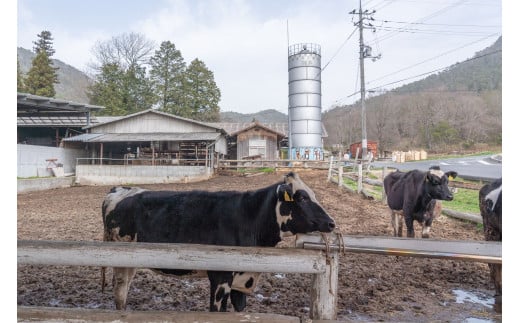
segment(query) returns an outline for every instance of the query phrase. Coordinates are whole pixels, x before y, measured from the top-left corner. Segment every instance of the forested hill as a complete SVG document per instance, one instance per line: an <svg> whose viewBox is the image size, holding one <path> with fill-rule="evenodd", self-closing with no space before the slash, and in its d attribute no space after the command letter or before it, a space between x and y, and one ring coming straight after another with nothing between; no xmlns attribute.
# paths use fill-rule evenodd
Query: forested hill
<svg viewBox="0 0 520 323"><path fill-rule="evenodd" d="M478 52L471 58L453 65L442 71L420 80L366 99L366 121L367 139L377 141L381 151L420 149L425 149L429 151L476 150L500 146L502 142L502 39L500 36L493 45ZM330 137L324 139L327 147L347 146L351 143L361 141L361 110L359 100L356 104L340 106L324 112L322 119Z"/></svg>
<svg viewBox="0 0 520 323"><path fill-rule="evenodd" d="M52 59L53 65L59 68L57 72L59 84L55 84L56 98L82 103L88 103L88 98L86 94L86 90L91 81L89 77L84 73L76 68L61 61L56 59ZM29 50L19 47L17 49L18 59L22 73L26 74L30 69L32 65L32 61L36 54Z"/></svg>
<svg viewBox="0 0 520 323"><path fill-rule="evenodd" d="M502 86L502 62L501 58L502 42L502 37L499 37L497 41L491 46L475 54L473 58L453 65L446 70L428 77L422 80L405 85L395 90L399 92L413 92L430 89L442 89L464 91L501 90Z"/></svg>

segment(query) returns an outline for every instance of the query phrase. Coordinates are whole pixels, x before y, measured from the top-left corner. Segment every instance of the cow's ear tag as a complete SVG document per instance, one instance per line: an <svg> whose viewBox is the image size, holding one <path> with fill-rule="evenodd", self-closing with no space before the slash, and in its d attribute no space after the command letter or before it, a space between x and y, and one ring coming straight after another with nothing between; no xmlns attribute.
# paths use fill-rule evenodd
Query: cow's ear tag
<svg viewBox="0 0 520 323"><path fill-rule="evenodd" d="M451 175L447 177L449 178L448 179L451 181L454 179Z"/></svg>
<svg viewBox="0 0 520 323"><path fill-rule="evenodd" d="M294 200L289 196L289 195L287 191L285 191L284 194L284 201L289 202Z"/></svg>

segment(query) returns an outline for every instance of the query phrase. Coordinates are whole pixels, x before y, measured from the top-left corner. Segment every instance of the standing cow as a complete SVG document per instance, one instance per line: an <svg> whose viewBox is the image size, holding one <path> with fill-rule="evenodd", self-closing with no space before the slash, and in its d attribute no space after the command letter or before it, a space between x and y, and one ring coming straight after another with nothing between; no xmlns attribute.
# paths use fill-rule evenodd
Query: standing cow
<svg viewBox="0 0 520 323"><path fill-rule="evenodd" d="M335 228L335 222L319 204L313 192L295 173L291 172L285 176L283 181L261 189L246 192L226 191L217 192L197 191L151 191L133 187L114 187L107 195L102 205L102 213L104 228L104 241L150 242L157 243L188 243L217 245L274 247L285 236L315 231L330 232ZM246 304L246 293L252 293L256 285L259 274L255 273L208 271L206 274L210 282L210 311L226 311L228 296L236 312L243 310ZM136 272L135 268L114 268L113 287L117 309L125 309L129 287ZM155 272L181 276L195 274L194 270L154 269ZM103 283L104 287L104 267L103 269Z"/></svg>
<svg viewBox="0 0 520 323"><path fill-rule="evenodd" d="M485 240L488 241L502 241L502 232L501 228L502 224L502 177L490 183L485 185L479 190L479 203L480 211L483 221ZM502 264L488 264L490 271L490 276L491 280L494 284L495 290L495 310L498 312L502 312Z"/></svg>
<svg viewBox="0 0 520 323"><path fill-rule="evenodd" d="M383 181L385 192L387 196L387 203L391 211L393 230L394 228L394 236L402 236L403 218L407 229L407 237L411 238L415 237L413 222L414 220L422 224L422 238L428 238L433 219L440 214L441 208L440 200L452 201L453 196L448 186L449 180L457 176L457 172L451 171L445 173L437 166L433 166L427 171L414 170L407 172L395 171L386 176Z"/></svg>

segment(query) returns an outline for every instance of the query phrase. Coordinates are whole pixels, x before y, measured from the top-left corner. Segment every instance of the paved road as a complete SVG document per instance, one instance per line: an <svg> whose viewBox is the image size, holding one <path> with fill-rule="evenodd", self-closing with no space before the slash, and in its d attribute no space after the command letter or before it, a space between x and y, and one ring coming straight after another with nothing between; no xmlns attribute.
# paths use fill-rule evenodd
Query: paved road
<svg viewBox="0 0 520 323"><path fill-rule="evenodd" d="M371 163L375 167L383 167L385 166L399 169L403 171L417 169L426 170L433 165L439 165L442 171L456 171L459 175L461 177L468 179L480 179L487 181L502 177L502 164L501 155L487 155L485 156L475 156L456 158L449 158L437 160L413 161L402 163L398 163L383 161L378 161Z"/></svg>

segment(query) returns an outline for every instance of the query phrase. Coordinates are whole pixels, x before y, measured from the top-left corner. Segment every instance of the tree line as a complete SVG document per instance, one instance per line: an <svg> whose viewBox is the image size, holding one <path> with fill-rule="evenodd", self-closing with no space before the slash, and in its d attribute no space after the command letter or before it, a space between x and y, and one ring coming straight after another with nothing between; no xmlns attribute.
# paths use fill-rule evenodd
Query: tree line
<svg viewBox="0 0 520 323"><path fill-rule="evenodd" d="M212 122L219 121L220 110L219 103L221 96L220 90L215 82L213 73L202 60L196 58L187 65L180 51L171 41L163 41L157 50L155 44L139 33L125 33L104 41L98 41L91 50L96 60L88 64L94 81L87 90L89 104L105 106L97 115L121 116L152 108L179 116L202 121ZM54 84L58 84L57 69L52 66L51 56L56 52L52 47L52 34L48 31L42 31L34 43L33 51L37 53L26 76L21 72L19 62L17 62L17 91L48 97L55 97Z"/></svg>

